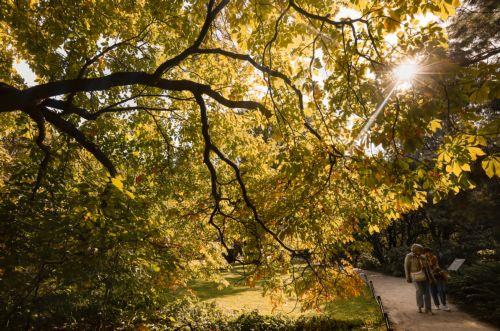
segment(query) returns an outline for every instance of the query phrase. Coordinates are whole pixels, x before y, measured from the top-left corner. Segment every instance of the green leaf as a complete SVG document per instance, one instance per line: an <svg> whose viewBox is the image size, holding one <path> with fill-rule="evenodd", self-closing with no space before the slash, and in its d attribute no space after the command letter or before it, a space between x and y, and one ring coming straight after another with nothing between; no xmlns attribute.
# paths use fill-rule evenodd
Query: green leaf
<svg viewBox="0 0 500 331"><path fill-rule="evenodd" d="M480 88L473 93L471 95L469 99L471 103L477 104L481 104L487 101L488 100L489 90L490 92L489 87L487 84L483 84Z"/></svg>

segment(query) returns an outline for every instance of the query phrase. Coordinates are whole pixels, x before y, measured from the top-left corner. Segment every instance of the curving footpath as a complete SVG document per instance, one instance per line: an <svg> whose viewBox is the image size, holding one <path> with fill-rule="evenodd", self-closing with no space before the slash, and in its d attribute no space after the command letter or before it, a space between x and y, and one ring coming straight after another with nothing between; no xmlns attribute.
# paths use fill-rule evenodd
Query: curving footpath
<svg viewBox="0 0 500 331"><path fill-rule="evenodd" d="M365 271L370 280L372 280L376 293L381 296L384 307L389 314L394 330L401 331L439 330L456 331L467 331L472 330L491 331L500 330L490 325L480 322L464 312L460 311L453 304L449 304L451 312L433 309L434 315L424 314L417 313L414 285L407 283L405 279L390 276L379 273L369 271Z"/></svg>

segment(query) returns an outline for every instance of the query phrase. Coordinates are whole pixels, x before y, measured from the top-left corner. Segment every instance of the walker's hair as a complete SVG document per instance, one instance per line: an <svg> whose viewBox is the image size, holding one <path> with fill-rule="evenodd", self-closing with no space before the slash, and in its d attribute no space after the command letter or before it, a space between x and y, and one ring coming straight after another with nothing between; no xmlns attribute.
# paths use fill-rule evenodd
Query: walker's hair
<svg viewBox="0 0 500 331"><path fill-rule="evenodd" d="M432 249L429 247L424 247L423 250L424 253L432 252Z"/></svg>
<svg viewBox="0 0 500 331"><path fill-rule="evenodd" d="M424 248L422 245L415 243L411 246L411 251L413 251L418 248L419 249L423 250Z"/></svg>

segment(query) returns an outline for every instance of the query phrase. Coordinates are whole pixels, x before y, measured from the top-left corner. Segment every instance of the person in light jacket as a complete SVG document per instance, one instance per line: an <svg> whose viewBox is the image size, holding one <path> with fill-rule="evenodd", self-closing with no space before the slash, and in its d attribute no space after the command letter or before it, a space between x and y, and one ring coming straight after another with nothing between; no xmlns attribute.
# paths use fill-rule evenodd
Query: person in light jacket
<svg viewBox="0 0 500 331"><path fill-rule="evenodd" d="M435 281L429 266L427 259L423 253L423 246L414 243L411 247L411 252L405 256L404 264L406 279L408 283L414 283L416 290L416 300L419 313L422 313L422 308L424 308L425 312L432 314L431 302L430 283Z"/></svg>

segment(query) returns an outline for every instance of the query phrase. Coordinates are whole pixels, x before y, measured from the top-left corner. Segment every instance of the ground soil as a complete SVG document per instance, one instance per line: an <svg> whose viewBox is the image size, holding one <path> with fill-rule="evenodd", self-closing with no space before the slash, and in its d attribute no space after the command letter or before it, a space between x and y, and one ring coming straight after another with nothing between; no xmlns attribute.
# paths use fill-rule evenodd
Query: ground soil
<svg viewBox="0 0 500 331"><path fill-rule="evenodd" d="M491 325L479 321L468 314L460 310L452 304L449 304L451 311L435 310L433 305L433 311L434 315L419 313L417 311L414 285L406 282L405 278L398 278L374 272L366 272L369 279L373 281L376 294L381 296L384 307L389 314L390 319L395 330L400 331L438 330L455 331L477 330L486 331L500 330Z"/></svg>

